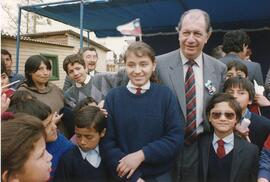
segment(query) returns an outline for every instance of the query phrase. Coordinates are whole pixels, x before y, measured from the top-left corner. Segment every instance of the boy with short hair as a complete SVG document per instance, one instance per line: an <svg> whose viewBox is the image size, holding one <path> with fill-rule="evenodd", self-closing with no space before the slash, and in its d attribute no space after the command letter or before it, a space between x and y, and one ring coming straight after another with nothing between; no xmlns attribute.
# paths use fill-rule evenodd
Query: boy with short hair
<svg viewBox="0 0 270 182"><path fill-rule="evenodd" d="M226 81L224 85L224 92L228 93L233 96L235 97L235 98L239 103L241 107L242 111L242 119L240 122L240 124L243 120L243 118L249 119L251 123L249 124L248 128L249 130L248 135L252 143L256 144L259 147L260 151L267 137L270 132L270 120L267 118L254 113L250 112L247 105L251 104L254 98L255 94L255 90L253 85L250 80L240 77L234 77L227 80ZM242 133L242 134L247 135L247 134Z"/></svg>
<svg viewBox="0 0 270 182"><path fill-rule="evenodd" d="M105 126L105 117L102 111L98 107L94 106L85 106L75 112L75 132L78 146L73 148L62 157L58 165L54 179L54 181L64 182L83 181L87 181L100 182L107 181L107 174L102 160L100 156L99 149L99 143L106 131Z"/></svg>
<svg viewBox="0 0 270 182"><path fill-rule="evenodd" d="M96 100L100 101L102 96L101 96L100 92L95 91L95 89L92 89L92 81L91 76L87 74L87 69L84 61L80 54L74 54L66 57L63 63L63 68L69 77L71 79L76 83L66 91L64 95L65 99L65 102L69 107L74 108L79 102L87 97L91 97L91 96Z"/></svg>
<svg viewBox="0 0 270 182"><path fill-rule="evenodd" d="M216 182L214 181L225 182L231 181L238 182L254 182L257 180L258 162L259 154L257 146L242 139L233 133L235 125L239 122L242 115L241 112L241 108L238 102L231 95L224 93L220 93L213 96L209 102L206 111L207 117L214 131L213 133L206 133L198 136L199 156L199 179L203 182Z"/></svg>

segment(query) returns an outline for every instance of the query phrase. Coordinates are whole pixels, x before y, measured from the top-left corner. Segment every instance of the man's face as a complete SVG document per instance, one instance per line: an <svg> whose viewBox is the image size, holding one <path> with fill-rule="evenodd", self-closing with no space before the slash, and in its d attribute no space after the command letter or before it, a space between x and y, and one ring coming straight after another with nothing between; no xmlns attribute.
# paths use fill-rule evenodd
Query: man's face
<svg viewBox="0 0 270 182"><path fill-rule="evenodd" d="M94 70L96 69L96 65L98 58L96 51L90 51L88 50L83 53L83 58L85 62L86 67L87 67L89 72Z"/></svg>
<svg viewBox="0 0 270 182"><path fill-rule="evenodd" d="M206 30L207 29L206 24L204 17L201 13L195 12L186 15L183 20L182 23L181 29L179 31L179 38L180 48L186 58L194 60L195 59L199 56L203 49L205 44L206 44L210 35Z"/></svg>
<svg viewBox="0 0 270 182"><path fill-rule="evenodd" d="M4 61L6 68L6 69L8 72L11 71L12 65L12 60L9 55L1 54L2 57Z"/></svg>

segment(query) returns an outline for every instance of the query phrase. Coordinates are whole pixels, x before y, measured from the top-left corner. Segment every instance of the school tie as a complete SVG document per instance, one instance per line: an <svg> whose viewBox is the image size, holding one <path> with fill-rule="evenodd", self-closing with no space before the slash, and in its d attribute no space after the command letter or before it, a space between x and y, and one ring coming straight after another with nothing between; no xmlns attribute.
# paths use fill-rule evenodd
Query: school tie
<svg viewBox="0 0 270 182"><path fill-rule="evenodd" d="M196 129L196 96L195 81L195 77L192 66L197 63L194 62L196 61L190 60L187 62L188 68L186 73L185 82L185 87L186 107L186 117L185 136L185 144L189 145L193 143L195 140L197 136Z"/></svg>
<svg viewBox="0 0 270 182"><path fill-rule="evenodd" d="M140 95L141 93L142 88L138 87L140 88L136 88L136 95Z"/></svg>
<svg viewBox="0 0 270 182"><path fill-rule="evenodd" d="M224 141L221 139L217 141L218 145L217 151L217 155L220 159L224 157L225 155Z"/></svg>

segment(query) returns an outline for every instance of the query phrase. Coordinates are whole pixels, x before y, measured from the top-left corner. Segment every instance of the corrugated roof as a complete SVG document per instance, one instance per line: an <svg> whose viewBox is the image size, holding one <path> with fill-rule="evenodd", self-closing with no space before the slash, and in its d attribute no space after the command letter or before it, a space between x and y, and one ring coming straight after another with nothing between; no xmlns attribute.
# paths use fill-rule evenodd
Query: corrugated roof
<svg viewBox="0 0 270 182"><path fill-rule="evenodd" d="M39 38L44 36L61 35L66 34L70 34L79 38L80 38L80 34L74 31L70 30L60 30L60 31L44 32L37 33L33 34L26 34L22 35L25 36L33 38ZM105 51L111 51L111 50L104 46L90 39L90 45L93 45L99 48L104 50ZM83 36L83 40L86 41L88 41L87 37Z"/></svg>
<svg viewBox="0 0 270 182"><path fill-rule="evenodd" d="M23 41L32 42L45 44L54 45L66 47L71 47L71 48L75 46L70 46L65 44L57 43L47 41L43 41L29 38L30 37L21 36L20 40ZM10 35L7 33L1 33L1 40L2 38L6 38L15 39L16 41L16 36L12 35Z"/></svg>

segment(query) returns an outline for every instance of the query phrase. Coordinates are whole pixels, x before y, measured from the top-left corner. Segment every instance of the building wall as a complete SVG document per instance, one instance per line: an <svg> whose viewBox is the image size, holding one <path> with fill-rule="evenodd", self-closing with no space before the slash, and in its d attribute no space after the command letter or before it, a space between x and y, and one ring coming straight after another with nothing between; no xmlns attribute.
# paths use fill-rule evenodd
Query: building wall
<svg viewBox="0 0 270 182"><path fill-rule="evenodd" d="M98 60L96 70L100 72L105 72L107 67L106 56L107 52L97 47L90 44L90 46L92 46L96 48L98 55ZM78 50L79 50L80 46L80 39L78 39L78 37L71 35L69 35L68 38L68 45L76 47L74 48ZM87 47L87 42L85 41L83 41L83 47Z"/></svg>
<svg viewBox="0 0 270 182"><path fill-rule="evenodd" d="M26 59L32 55L39 54L49 54L58 55L58 64L59 76L59 80L53 81L51 82L57 85L61 88L63 87L64 80L66 76L66 74L62 67L64 58L68 55L72 54L74 48L72 47L62 46L52 45L41 43L31 42L25 41L21 41L20 48L19 70L20 74L24 75L24 66ZM2 37L1 42L1 48L8 50L12 55L13 65L13 69L15 72L16 66L16 55L15 57L16 49L16 40L14 39L6 38Z"/></svg>

